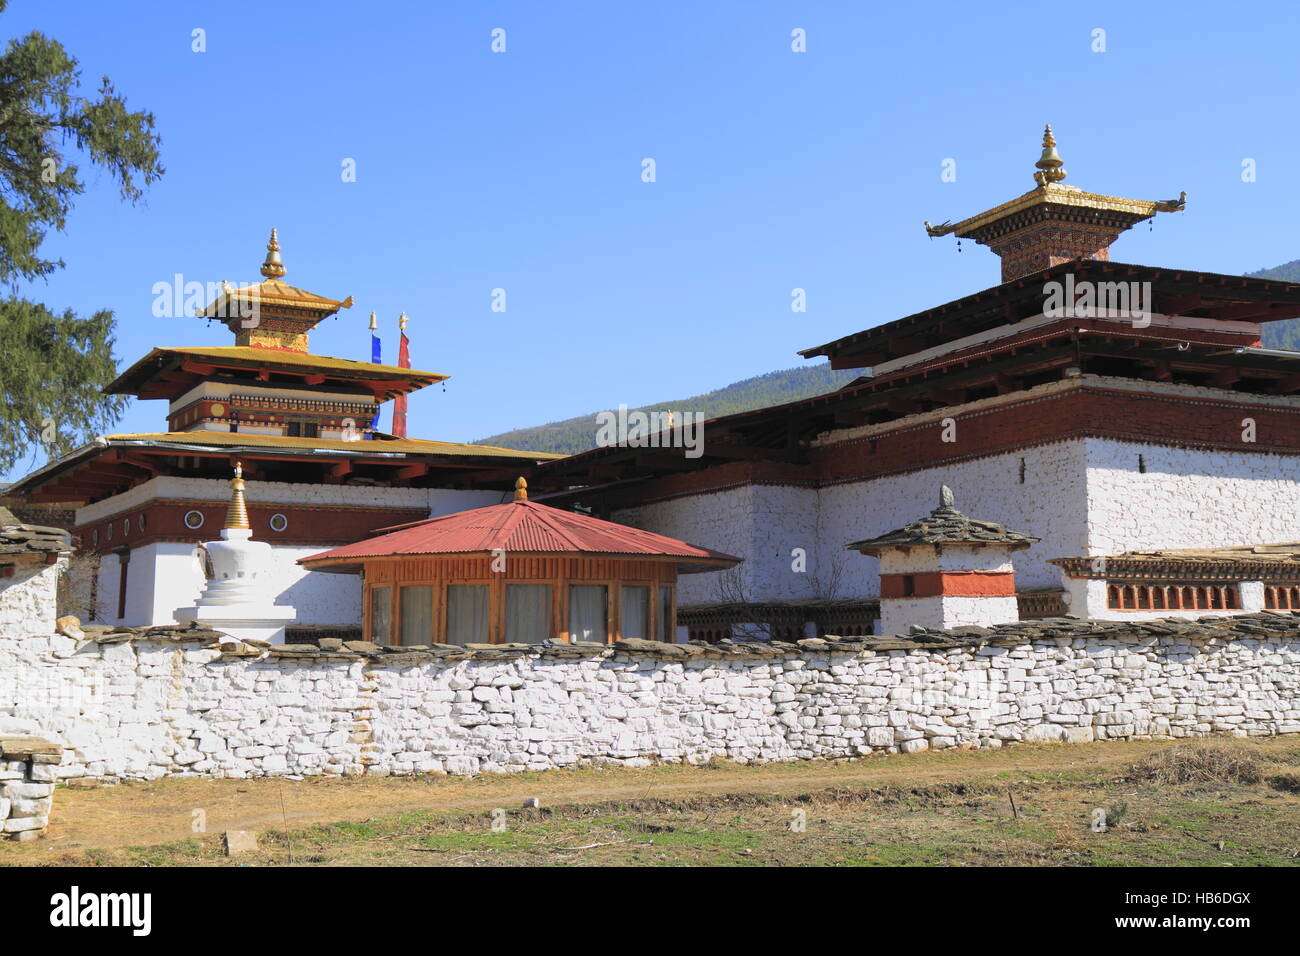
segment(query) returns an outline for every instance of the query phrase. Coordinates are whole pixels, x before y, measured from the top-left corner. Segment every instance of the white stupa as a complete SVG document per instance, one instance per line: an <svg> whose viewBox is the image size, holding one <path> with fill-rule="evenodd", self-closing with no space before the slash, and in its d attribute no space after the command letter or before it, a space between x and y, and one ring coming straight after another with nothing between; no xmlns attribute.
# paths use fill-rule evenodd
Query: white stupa
<svg viewBox="0 0 1300 956"><path fill-rule="evenodd" d="M285 626L296 618L296 607L273 604L273 590L270 578L272 563L271 544L251 540L251 531L244 495L245 484L240 463L236 463L235 476L231 481L232 495L220 540L204 544L214 571L195 606L176 609L174 616L179 623L196 622L239 639L252 639L283 644Z"/></svg>

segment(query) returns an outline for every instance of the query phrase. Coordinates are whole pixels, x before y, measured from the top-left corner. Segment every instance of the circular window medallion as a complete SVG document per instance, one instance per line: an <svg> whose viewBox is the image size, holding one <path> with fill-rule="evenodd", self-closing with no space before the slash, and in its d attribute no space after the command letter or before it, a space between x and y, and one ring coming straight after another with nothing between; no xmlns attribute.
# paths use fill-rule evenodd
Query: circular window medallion
<svg viewBox="0 0 1300 956"><path fill-rule="evenodd" d="M146 529L146 517L144 513L141 513L138 517L137 523L138 525L138 529L142 532Z"/></svg>
<svg viewBox="0 0 1300 956"><path fill-rule="evenodd" d="M106 533L107 540L112 541L114 532L114 527L111 522L106 525Z"/></svg>
<svg viewBox="0 0 1300 956"><path fill-rule="evenodd" d="M220 417L224 415L226 411L226 409L224 405L220 403L214 403L210 408L211 416Z"/></svg>
<svg viewBox="0 0 1300 956"><path fill-rule="evenodd" d="M97 546L99 542L99 531L97 528L92 531L92 545Z"/></svg>
<svg viewBox="0 0 1300 956"><path fill-rule="evenodd" d="M124 537L130 533L131 525L130 520L131 519L127 518L123 520L123 527L122 529Z"/></svg>
<svg viewBox="0 0 1300 956"><path fill-rule="evenodd" d="M204 523L204 517L202 513L196 510L190 510L184 516L184 523L186 527L192 530L196 530L202 527Z"/></svg>
<svg viewBox="0 0 1300 956"><path fill-rule="evenodd" d="M281 513L276 513L271 516L269 524L272 530L276 532L283 532L287 527L287 517Z"/></svg>

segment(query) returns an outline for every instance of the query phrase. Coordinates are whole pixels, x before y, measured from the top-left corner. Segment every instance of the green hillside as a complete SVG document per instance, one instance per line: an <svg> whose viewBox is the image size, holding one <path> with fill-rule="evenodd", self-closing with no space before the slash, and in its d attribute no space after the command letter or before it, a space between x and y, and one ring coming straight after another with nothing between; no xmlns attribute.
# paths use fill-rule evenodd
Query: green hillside
<svg viewBox="0 0 1300 956"><path fill-rule="evenodd" d="M790 402L836 390L860 375L860 370L833 371L827 363L775 371L746 379L700 395L643 406L644 410L671 410L679 412L701 412L708 418ZM523 450L574 454L594 447L596 431L595 411L588 415L538 426L515 429L481 439L475 443L496 445Z"/></svg>
<svg viewBox="0 0 1300 956"><path fill-rule="evenodd" d="M1265 323L1262 339L1264 347L1283 348L1300 350L1300 319L1293 319L1284 321ZM1300 260L1294 260L1280 266L1249 274L1254 277L1274 279L1285 281L1300 282Z"/></svg>

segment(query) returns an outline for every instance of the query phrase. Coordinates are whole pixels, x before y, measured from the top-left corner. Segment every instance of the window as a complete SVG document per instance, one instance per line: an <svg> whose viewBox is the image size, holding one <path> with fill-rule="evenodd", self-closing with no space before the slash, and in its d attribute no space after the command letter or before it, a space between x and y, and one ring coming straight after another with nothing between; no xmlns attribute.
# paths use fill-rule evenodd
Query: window
<svg viewBox="0 0 1300 956"><path fill-rule="evenodd" d="M907 574L901 576L901 588L902 592L900 596L905 597L911 597L916 595L916 584L914 575Z"/></svg>
<svg viewBox="0 0 1300 956"><path fill-rule="evenodd" d="M391 644L391 589L387 587L376 587L371 589L370 606L370 634L368 639L374 643L383 644Z"/></svg>
<svg viewBox="0 0 1300 956"><path fill-rule="evenodd" d="M1124 610L1239 610L1241 606L1237 586L1205 583L1195 584L1158 584L1144 583L1122 584L1108 583L1107 588L1107 605L1109 609Z"/></svg>
<svg viewBox="0 0 1300 956"><path fill-rule="evenodd" d="M432 587L427 585L420 586L404 586L400 588L400 645L419 645L432 643L433 630L432 607Z"/></svg>
<svg viewBox="0 0 1300 956"><path fill-rule="evenodd" d="M506 592L506 642L540 643L551 639L552 586L545 584L508 584Z"/></svg>
<svg viewBox="0 0 1300 956"><path fill-rule="evenodd" d="M673 588L669 586L659 586L658 625L657 634L659 640L671 643L676 641L675 624L672 613L673 597Z"/></svg>
<svg viewBox="0 0 1300 956"><path fill-rule="evenodd" d="M569 591L569 632L571 641L589 641L606 643L608 639L608 605L607 588L602 585L571 585Z"/></svg>
<svg viewBox="0 0 1300 956"><path fill-rule="evenodd" d="M649 635L649 601L650 589L646 586L623 586L621 590L620 607L620 636L625 639L647 639Z"/></svg>
<svg viewBox="0 0 1300 956"><path fill-rule="evenodd" d="M447 644L487 643L489 638L488 621L488 585L447 585Z"/></svg>

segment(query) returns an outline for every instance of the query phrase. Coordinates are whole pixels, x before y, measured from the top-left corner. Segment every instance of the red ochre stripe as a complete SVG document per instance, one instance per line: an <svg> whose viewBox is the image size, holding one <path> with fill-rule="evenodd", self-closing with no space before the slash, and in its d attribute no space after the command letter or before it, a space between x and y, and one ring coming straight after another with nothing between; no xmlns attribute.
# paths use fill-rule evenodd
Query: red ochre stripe
<svg viewBox="0 0 1300 956"><path fill-rule="evenodd" d="M884 574L880 576L882 598L917 598L941 596L985 597L1006 597L1015 595L1014 572L1006 571L949 571L906 574Z"/></svg>

